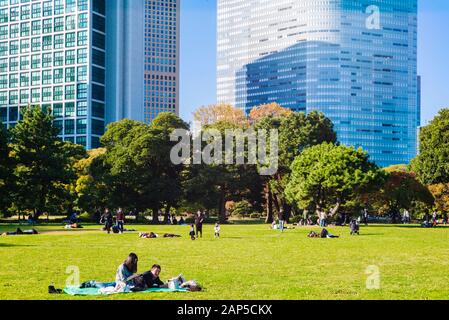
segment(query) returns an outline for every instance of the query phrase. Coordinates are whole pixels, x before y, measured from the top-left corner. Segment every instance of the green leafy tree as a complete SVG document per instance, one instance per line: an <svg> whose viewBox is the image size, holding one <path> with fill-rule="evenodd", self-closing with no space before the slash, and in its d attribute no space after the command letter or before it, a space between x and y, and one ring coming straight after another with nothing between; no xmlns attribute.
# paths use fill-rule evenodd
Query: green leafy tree
<svg viewBox="0 0 449 320"><path fill-rule="evenodd" d="M106 153L106 148L99 148L88 151L88 157L79 160L74 166L77 173L77 179L75 187L76 199L76 207L80 210L87 213L98 222L100 217L99 213L103 212L105 208L109 206L111 191L107 182L107 177L109 177L109 168L106 168L103 161L98 159Z"/></svg>
<svg viewBox="0 0 449 320"><path fill-rule="evenodd" d="M77 147L69 146L58 138L59 129L54 125L50 110L44 112L38 107L29 107L22 113L23 119L12 130L12 147L16 165L15 170L17 185L15 197L15 201L19 209L33 212L35 219L43 214L54 212L54 208L61 205L61 189L70 184L74 176L70 168L73 157L82 156Z"/></svg>
<svg viewBox="0 0 449 320"><path fill-rule="evenodd" d="M420 134L420 154L411 162L411 170L416 173L419 180L426 185L430 185L449 182L449 109L442 109L439 113L428 126L422 128Z"/></svg>
<svg viewBox="0 0 449 320"><path fill-rule="evenodd" d="M188 166L188 170L185 174L186 177L183 183L185 191L185 201L196 204L197 207L217 212L221 223L226 222L226 202L231 201L239 201L243 199L252 203L260 202L261 187L260 178L255 164L248 164L247 140L245 142L245 152L242 156L244 160L242 164L237 164L237 154L234 143L232 164L221 163L201 164L193 164ZM206 130L211 129L215 129L224 143L226 130L245 130L246 127L235 123L224 121L220 121L203 128ZM202 142L202 151L208 143L213 142L214 138L209 141ZM210 153L213 156L217 150ZM238 132L235 132L237 137L239 136ZM224 155L220 160L224 159Z"/></svg>
<svg viewBox="0 0 449 320"><path fill-rule="evenodd" d="M274 218L273 208L278 212L282 209L288 221L292 211L296 206L289 201L285 196L285 189L290 179L291 165L294 160L305 148L326 142L332 143L336 143L337 137L331 121L322 113L315 111L308 114L299 112L289 113L279 117L267 117L258 122L255 128L264 130L277 129L279 133L279 169L275 175L264 177L264 191L267 215L265 221L270 224Z"/></svg>
<svg viewBox="0 0 449 320"><path fill-rule="evenodd" d="M398 221L401 209L414 210L418 203L422 204L432 209L435 200L432 194L427 187L417 180L416 176L413 172L409 172L405 166L394 166L384 169L387 174L384 184L379 191L369 194L367 201L370 201L380 214L390 214L394 224Z"/></svg>
<svg viewBox="0 0 449 320"><path fill-rule="evenodd" d="M367 153L360 149L357 150L352 147L339 146L329 143L325 143L305 149L294 161L291 168L292 172L290 180L285 191L288 200L296 204L301 208L314 208L317 212L324 211L333 216L337 213L340 206L351 200L367 190L374 185L379 185L379 181L383 179L383 173L378 170L377 166L369 161Z"/></svg>
<svg viewBox="0 0 449 320"><path fill-rule="evenodd" d="M171 150L176 143L170 140L171 133L176 129L188 129L188 125L175 115L171 113L162 113L149 125L129 120L124 120L110 125L106 133L102 138L102 142L107 151L103 156L99 157L98 161L102 161L106 172L103 178L113 197L112 201L114 205L126 208L134 208L141 212L150 208L153 212L153 222L158 223L160 209L165 208L166 217L171 208L178 205L182 195L181 184L181 173L183 165L174 165L170 158Z"/></svg>

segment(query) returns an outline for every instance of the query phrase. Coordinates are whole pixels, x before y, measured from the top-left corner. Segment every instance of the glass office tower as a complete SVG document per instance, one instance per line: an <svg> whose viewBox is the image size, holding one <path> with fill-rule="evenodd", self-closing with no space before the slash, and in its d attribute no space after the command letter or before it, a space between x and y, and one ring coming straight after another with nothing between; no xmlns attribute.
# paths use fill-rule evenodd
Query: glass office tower
<svg viewBox="0 0 449 320"><path fill-rule="evenodd" d="M417 153L417 129L420 113L417 74L417 0L281 0L277 1L259 0L218 0L218 36L217 95L219 102L230 103L249 111L255 106L275 102L296 111L320 110L333 121L339 140L342 144L363 147L378 165L383 166L409 162Z"/></svg>
<svg viewBox="0 0 449 320"><path fill-rule="evenodd" d="M179 0L115 0L106 2L107 19L106 94L106 117L107 123L126 118L150 123L160 112L172 112L179 115Z"/></svg>
<svg viewBox="0 0 449 320"><path fill-rule="evenodd" d="M178 113L178 96L179 0L0 0L0 120L9 127L14 126L20 118L20 109L32 105L39 105L45 108L51 108L62 139L80 144L90 149L100 146L100 138L104 133L106 124L126 118L148 122L153 119L146 114L156 115L159 111L172 111Z"/></svg>
<svg viewBox="0 0 449 320"><path fill-rule="evenodd" d="M172 112L179 115L179 55L180 41L179 34L180 12L179 8L180 0L146 0L145 5L145 72L144 77L145 85L144 122L150 122L161 112Z"/></svg>
<svg viewBox="0 0 449 320"><path fill-rule="evenodd" d="M99 146L99 137L104 133L105 83L105 12L104 1L72 0L33 1L27 0L1 0L0 5L0 119L9 126L13 126L19 119L20 109L30 105L40 105L46 108L51 108L56 119L55 123L61 130L61 136L64 140L74 142L89 147Z"/></svg>

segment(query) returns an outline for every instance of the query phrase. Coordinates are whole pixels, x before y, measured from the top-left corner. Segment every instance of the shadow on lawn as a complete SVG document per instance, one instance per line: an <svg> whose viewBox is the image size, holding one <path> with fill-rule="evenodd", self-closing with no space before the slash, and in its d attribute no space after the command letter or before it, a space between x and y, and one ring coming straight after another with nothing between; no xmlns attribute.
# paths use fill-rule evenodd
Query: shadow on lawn
<svg viewBox="0 0 449 320"><path fill-rule="evenodd" d="M14 244L0 243L0 248L15 247L35 247L35 245L26 245Z"/></svg>

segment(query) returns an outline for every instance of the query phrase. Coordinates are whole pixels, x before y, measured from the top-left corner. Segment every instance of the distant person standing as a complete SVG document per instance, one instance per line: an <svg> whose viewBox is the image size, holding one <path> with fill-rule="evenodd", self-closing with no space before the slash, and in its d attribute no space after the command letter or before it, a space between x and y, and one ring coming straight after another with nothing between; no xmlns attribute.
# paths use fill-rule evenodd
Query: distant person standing
<svg viewBox="0 0 449 320"><path fill-rule="evenodd" d="M113 223L113 217L111 213L107 207L100 220L100 223L104 223L104 230L109 234L111 230Z"/></svg>
<svg viewBox="0 0 449 320"><path fill-rule="evenodd" d="M403 214L403 218L404 224L406 224L410 223L410 214L408 210L406 209L405 209Z"/></svg>
<svg viewBox="0 0 449 320"><path fill-rule="evenodd" d="M119 231L120 235L121 234L124 232L124 228L125 216L124 212L120 207L119 210L117 212L116 219L117 227Z"/></svg>
<svg viewBox="0 0 449 320"><path fill-rule="evenodd" d="M284 230L285 220L284 213L283 209L280 209L279 212L278 216L279 222L279 228L281 231L282 233Z"/></svg>
<svg viewBox="0 0 449 320"><path fill-rule="evenodd" d="M326 227L326 219L327 217L325 212L324 211L320 211L319 214L319 223L320 227Z"/></svg>
<svg viewBox="0 0 449 320"><path fill-rule="evenodd" d="M363 219L364 224L367 225L368 225L368 220L369 216L367 208L364 208L362 213Z"/></svg>
<svg viewBox="0 0 449 320"><path fill-rule="evenodd" d="M438 221L437 222L438 215L436 211L435 210L432 214L432 223L435 227L437 225Z"/></svg>
<svg viewBox="0 0 449 320"><path fill-rule="evenodd" d="M198 211L197 214L195 221L196 232L196 236L198 239L199 235L200 235L202 239L202 229L205 218L204 219L204 214L200 211Z"/></svg>
<svg viewBox="0 0 449 320"><path fill-rule="evenodd" d="M216 223L214 227L214 236L215 238L219 238L220 236L220 227L219 223Z"/></svg>

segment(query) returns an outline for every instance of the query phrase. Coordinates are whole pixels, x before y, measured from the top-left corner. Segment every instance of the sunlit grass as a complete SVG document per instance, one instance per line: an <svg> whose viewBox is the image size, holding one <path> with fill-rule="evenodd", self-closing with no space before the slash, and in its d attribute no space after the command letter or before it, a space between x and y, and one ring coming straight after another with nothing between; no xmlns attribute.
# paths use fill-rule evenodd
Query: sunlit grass
<svg viewBox="0 0 449 320"><path fill-rule="evenodd" d="M116 268L131 251L139 255L139 271L145 271L155 263L161 264L163 281L182 272L188 279L197 279L206 289L198 293L182 293L132 294L101 297L96 299L283 299L449 299L449 228L423 229L411 226L375 226L362 227L360 236L349 236L349 228L329 228L332 233L341 235L340 239L310 239L306 236L311 229L319 231L318 227L289 229L283 233L271 230L265 225L222 225L221 239L214 239L212 225L204 225L204 238L193 241L188 238L189 226L126 226L140 231L181 234L182 238L139 239L137 232L119 235L113 234L109 235L99 231L100 226L89 226L79 231L66 231L59 226L42 226L36 228L43 233L36 236L9 236L0 238L0 299L94 299L90 297L71 297L67 295L48 295L47 286L52 283L58 288L64 287L67 277L66 270L67 266L79 266L81 280L114 281ZM380 290L370 290L366 288L366 268L375 264L380 270ZM1 225L0 231L15 230L18 225Z"/></svg>

